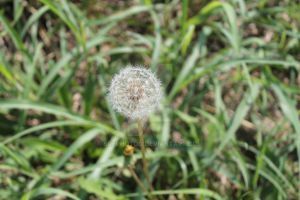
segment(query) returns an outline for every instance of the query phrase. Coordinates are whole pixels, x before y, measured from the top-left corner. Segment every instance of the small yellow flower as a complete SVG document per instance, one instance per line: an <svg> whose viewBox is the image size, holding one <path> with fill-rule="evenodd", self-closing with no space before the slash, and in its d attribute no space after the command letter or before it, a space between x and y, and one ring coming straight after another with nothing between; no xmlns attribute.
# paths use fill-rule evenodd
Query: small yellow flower
<svg viewBox="0 0 300 200"><path fill-rule="evenodd" d="M136 149L131 145L126 145L126 146L123 152L125 156L130 156L134 153L134 149Z"/></svg>

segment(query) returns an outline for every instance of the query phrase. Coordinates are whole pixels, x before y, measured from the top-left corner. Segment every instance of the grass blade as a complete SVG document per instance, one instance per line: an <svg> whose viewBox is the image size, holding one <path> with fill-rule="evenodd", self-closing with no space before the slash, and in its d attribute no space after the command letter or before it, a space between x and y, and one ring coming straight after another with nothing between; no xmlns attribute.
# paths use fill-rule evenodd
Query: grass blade
<svg viewBox="0 0 300 200"><path fill-rule="evenodd" d="M21 109L26 110L31 109L44 112L55 115L68 118L75 121L82 122L91 123L93 124L97 127L103 130L119 135L117 131L106 125L99 122L92 121L80 116L73 113L71 113L63 108L54 105L42 103L18 100L6 100L8 101L3 100L5 101L0 101L0 109Z"/></svg>
<svg viewBox="0 0 300 200"><path fill-rule="evenodd" d="M163 195L180 194L197 195L202 195L208 197L210 197L217 200L222 200L221 196L216 193L212 191L207 189L194 188L192 189L187 189L173 190L169 190L159 191L159 190L152 192L152 195ZM125 196L130 197L135 197L139 195L139 194L134 193L136 194L128 194ZM144 195L146 195L145 193Z"/></svg>
<svg viewBox="0 0 300 200"><path fill-rule="evenodd" d="M235 132L236 132L245 116L246 116L252 105L255 101L259 93L259 86L256 84L253 88L255 89L248 92L244 97L240 104L239 104L231 121L225 137L215 152L211 159L212 159L222 151L229 142L231 140L235 138Z"/></svg>

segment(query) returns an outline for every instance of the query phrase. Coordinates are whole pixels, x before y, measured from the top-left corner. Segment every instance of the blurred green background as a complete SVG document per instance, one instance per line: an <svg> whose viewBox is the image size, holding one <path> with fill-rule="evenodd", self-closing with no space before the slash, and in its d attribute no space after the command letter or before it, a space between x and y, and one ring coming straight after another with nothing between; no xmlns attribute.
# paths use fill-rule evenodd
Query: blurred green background
<svg viewBox="0 0 300 200"><path fill-rule="evenodd" d="M144 199L141 191L124 165L123 148L128 143L136 144L136 124L113 112L105 97L112 76L127 65L144 65L154 71L162 81L165 97L159 112L152 115L145 126L145 134L152 181L157 195L162 199L248 199L279 200L300 198L300 124L299 120L300 106L300 42L300 4L293 0L233 0L227 1L189 0L84 0L0 0L0 199L6 200L25 199L113 199ZM138 175L144 180L141 168L139 147L137 146L132 162Z"/></svg>

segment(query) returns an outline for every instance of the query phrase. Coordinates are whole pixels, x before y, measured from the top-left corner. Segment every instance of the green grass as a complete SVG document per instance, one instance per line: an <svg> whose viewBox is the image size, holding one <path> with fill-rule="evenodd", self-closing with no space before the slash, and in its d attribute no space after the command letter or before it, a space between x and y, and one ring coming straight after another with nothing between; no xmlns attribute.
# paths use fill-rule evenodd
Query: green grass
<svg viewBox="0 0 300 200"><path fill-rule="evenodd" d="M153 195L162 199L220 199L300 199L300 122L299 118L300 84L299 6L294 0L280 1L246 0L228 1L173 0L95 1L40 0L36 1L5 0L0 2L0 199L48 199L52 198L71 199L142 199L147 197L138 186L125 166L127 161L122 153L126 144L137 142L136 125L113 111L107 99L107 88L113 75L129 64L142 64L152 69L161 79L165 94L160 110L150 117L145 129L151 177L155 191ZM136 145L136 150L131 160L137 173L143 181L140 150Z"/></svg>

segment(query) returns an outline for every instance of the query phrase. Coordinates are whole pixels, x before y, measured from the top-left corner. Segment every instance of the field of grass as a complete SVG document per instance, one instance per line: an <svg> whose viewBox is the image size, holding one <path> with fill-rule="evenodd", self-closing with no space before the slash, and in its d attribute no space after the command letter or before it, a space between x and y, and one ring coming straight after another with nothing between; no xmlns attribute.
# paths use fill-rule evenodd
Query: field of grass
<svg viewBox="0 0 300 200"><path fill-rule="evenodd" d="M53 200L70 199L82 200L105 199L149 199L147 195L136 182L126 163L130 162L143 184L147 185L142 169L141 155L137 134L137 124L114 112L108 101L107 89L114 74L128 65L142 65L152 70L162 82L164 98L158 111L151 115L144 128L151 182L154 188L151 199L185 200L194 199L232 199L291 200L300 198L300 33L300 4L295 0L231 0L225 1L193 0L72 0L0 0L0 200L10 200L49 199ZM134 153L130 159L124 156L123 151L127 143L136 147Z"/></svg>

